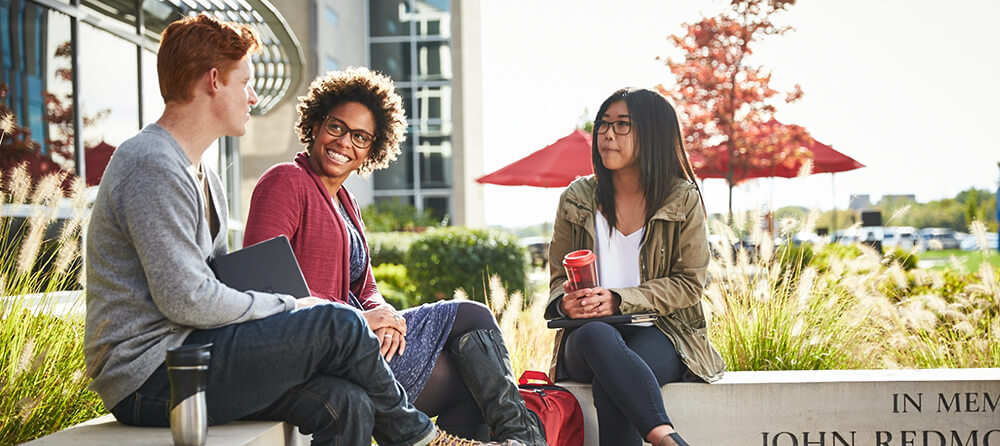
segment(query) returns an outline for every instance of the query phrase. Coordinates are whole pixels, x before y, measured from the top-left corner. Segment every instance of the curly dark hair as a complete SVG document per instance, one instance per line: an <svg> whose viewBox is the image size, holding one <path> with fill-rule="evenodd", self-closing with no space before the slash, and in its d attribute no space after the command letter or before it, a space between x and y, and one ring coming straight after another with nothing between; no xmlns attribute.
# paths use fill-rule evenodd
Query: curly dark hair
<svg viewBox="0 0 1000 446"><path fill-rule="evenodd" d="M375 139L371 146L367 157L357 170L358 175L366 176L375 170L385 168L401 154L400 144L405 140L406 125L406 116L401 97L396 93L394 84L388 76L364 67L350 67L342 71L332 71L316 79L312 82L306 95L300 97L297 105L298 119L295 126L300 140L309 152L315 139L313 132L315 126L322 123L331 110L342 103L351 102L361 103L372 112L375 122Z"/></svg>

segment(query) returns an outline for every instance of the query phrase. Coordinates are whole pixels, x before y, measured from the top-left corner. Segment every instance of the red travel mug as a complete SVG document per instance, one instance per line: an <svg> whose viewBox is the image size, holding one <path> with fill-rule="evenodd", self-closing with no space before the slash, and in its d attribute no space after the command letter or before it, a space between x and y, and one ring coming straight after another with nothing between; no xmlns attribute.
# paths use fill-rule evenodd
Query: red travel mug
<svg viewBox="0 0 1000 446"><path fill-rule="evenodd" d="M563 266L565 267L570 284L570 290L573 291L586 288L592 288L598 286L596 264L596 255L591 250L579 250L568 253L563 260Z"/></svg>

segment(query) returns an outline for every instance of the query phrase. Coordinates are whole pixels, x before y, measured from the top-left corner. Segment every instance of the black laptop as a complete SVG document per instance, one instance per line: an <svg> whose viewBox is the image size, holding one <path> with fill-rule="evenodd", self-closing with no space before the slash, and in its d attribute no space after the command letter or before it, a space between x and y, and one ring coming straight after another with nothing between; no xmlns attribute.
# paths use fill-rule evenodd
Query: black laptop
<svg viewBox="0 0 1000 446"><path fill-rule="evenodd" d="M310 296L309 289L287 238L281 235L212 259L209 263L219 281L239 291L256 291L285 294L298 298Z"/></svg>
<svg viewBox="0 0 1000 446"><path fill-rule="evenodd" d="M566 317L549 320L546 327L553 329L560 328L570 328L577 327L589 322L604 322L612 325L631 324L648 324L656 320L657 316L656 313L638 313L634 314L624 314L582 319L574 319Z"/></svg>

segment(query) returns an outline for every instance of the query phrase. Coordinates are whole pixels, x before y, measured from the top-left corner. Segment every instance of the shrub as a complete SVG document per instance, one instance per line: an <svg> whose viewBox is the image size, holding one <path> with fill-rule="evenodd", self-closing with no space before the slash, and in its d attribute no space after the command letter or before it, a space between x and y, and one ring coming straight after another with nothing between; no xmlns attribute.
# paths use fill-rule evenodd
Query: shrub
<svg viewBox="0 0 1000 446"><path fill-rule="evenodd" d="M372 266L376 266L384 264L395 264L400 265L405 263L406 259L406 254L414 240L420 237L420 234L411 232L371 232L366 234L366 239L369 245Z"/></svg>
<svg viewBox="0 0 1000 446"><path fill-rule="evenodd" d="M426 209L422 212L418 212L415 206L394 199L367 206L361 212L368 231L382 232L405 231L412 231L418 228L440 226L442 222L434 217L430 211Z"/></svg>
<svg viewBox="0 0 1000 446"><path fill-rule="evenodd" d="M915 254L899 248L895 248L884 255L883 260L885 264L890 265L893 263L897 263L903 270L908 271L915 269L919 261L919 257Z"/></svg>
<svg viewBox="0 0 1000 446"><path fill-rule="evenodd" d="M497 275L506 290L524 292L527 285L526 269L527 263L526 251L518 242L515 236L495 229L474 229L459 227L450 227L430 230L412 244L407 255L407 269L410 280L416 285L418 294L425 300L449 298L455 290L460 289L473 300L484 302L489 275Z"/></svg>
<svg viewBox="0 0 1000 446"><path fill-rule="evenodd" d="M373 268L373 272L377 284L381 293L385 300L399 310L405 309L422 303L417 297L416 287L409 280L407 274L407 270L405 266L397 264L384 263Z"/></svg>
<svg viewBox="0 0 1000 446"><path fill-rule="evenodd" d="M58 304L54 298L28 299L22 296L4 297L3 308L5 316L0 322L0 351L4 359L0 366L0 417L4 418L0 426L0 444L18 444L59 430L102 414L104 410L98 396L86 389L91 380L84 375L83 342L83 319L77 316L55 317L40 313L54 309ZM81 308L83 299L81 295L76 307Z"/></svg>
<svg viewBox="0 0 1000 446"><path fill-rule="evenodd" d="M856 244L846 245L835 243L830 243L822 246L815 254L811 264L821 272L825 272L829 270L833 264L855 259L859 257L862 253L861 249Z"/></svg>

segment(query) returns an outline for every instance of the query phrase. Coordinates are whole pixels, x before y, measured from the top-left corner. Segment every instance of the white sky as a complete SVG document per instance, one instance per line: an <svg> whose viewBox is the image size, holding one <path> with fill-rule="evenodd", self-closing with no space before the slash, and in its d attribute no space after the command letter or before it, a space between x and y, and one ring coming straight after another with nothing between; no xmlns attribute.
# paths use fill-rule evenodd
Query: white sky
<svg viewBox="0 0 1000 446"><path fill-rule="evenodd" d="M778 120L805 126L815 138L860 161L868 167L835 175L823 174L797 179L766 179L747 182L734 189L734 210L795 205L821 209L846 208L850 194L870 194L873 202L884 194L915 194L919 202L949 197L969 187L997 190L1000 143L994 129L1000 127L1000 26L1000 2L989 0L956 0L945 2L925 0L800 1L777 19L796 28L787 35L764 40L751 62L773 69L772 86L785 91L798 82L806 94L798 104L778 105ZM701 15L713 15L727 3L722 0L552 0L483 1L484 174L500 168L568 134L583 118L590 119L598 106L615 89L626 86L673 85L669 70L655 57L678 55L665 38L681 31L681 24L697 21ZM552 221L560 189L487 185L485 191L486 224L516 226ZM728 198L724 180L710 179L703 182L708 212L725 212Z"/></svg>

